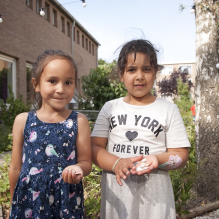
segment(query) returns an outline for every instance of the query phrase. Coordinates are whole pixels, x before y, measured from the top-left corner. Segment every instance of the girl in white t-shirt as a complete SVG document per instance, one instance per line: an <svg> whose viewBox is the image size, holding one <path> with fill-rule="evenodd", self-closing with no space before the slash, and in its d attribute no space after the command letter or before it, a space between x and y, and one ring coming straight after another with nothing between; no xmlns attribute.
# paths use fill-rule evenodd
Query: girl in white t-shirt
<svg viewBox="0 0 219 219"><path fill-rule="evenodd" d="M92 154L93 162L103 169L101 185L102 192L101 199L101 219L131 219L135 218L162 219L175 219L175 205L171 181L167 170L171 170L183 168L186 164L188 157L188 148L190 145L180 113L176 105L152 95L151 92L157 72L163 68L157 62L157 51L149 41L140 39L142 40L133 40L127 43L122 48L118 60L118 70L121 80L124 84L128 92L127 96L105 103L98 116L92 135Z"/></svg>

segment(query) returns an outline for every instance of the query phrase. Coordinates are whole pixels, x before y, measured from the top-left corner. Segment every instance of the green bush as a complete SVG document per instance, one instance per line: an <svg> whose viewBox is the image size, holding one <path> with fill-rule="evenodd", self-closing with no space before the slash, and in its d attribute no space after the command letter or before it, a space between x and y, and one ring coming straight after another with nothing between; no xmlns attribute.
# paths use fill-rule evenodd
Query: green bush
<svg viewBox="0 0 219 219"><path fill-rule="evenodd" d="M84 190L85 208L85 212L86 216L90 216L94 219L100 218L99 217L100 213L101 201L101 191L100 187L101 177L102 170L98 167L93 164L92 165L92 172L87 176L83 179Z"/></svg>
<svg viewBox="0 0 219 219"><path fill-rule="evenodd" d="M5 161L4 163L0 165L0 205L5 204L10 204L10 193L9 176L9 169L11 158L11 154L2 155L2 156Z"/></svg>
<svg viewBox="0 0 219 219"><path fill-rule="evenodd" d="M1 107L0 119L6 127L12 130L13 125L15 117L19 114L23 112L29 112L30 110L31 104L25 105L22 100L22 95L20 95L18 99L15 99L13 94L11 85L9 83L8 87L9 91L9 96L6 101L6 104L1 98L0 101L0 109Z"/></svg>
<svg viewBox="0 0 219 219"><path fill-rule="evenodd" d="M96 69L91 69L90 74L87 76L82 76L82 81L83 97L80 98L79 107L80 109L93 110L100 110L104 104L106 102L110 100L118 98L124 96L126 96L127 92L127 91L123 83L120 82L119 76L117 72L113 70L115 70L116 62L114 61L111 63L100 62L103 64L99 65Z"/></svg>
<svg viewBox="0 0 219 219"><path fill-rule="evenodd" d="M12 132L12 129L15 117L19 114L23 112L27 112L30 111L31 104L25 105L22 101L22 95L17 99L14 98L14 94L13 94L11 85L9 84L8 86L9 90L9 94L10 94L6 101L6 104L1 98L0 101L0 110L1 108L0 116L0 120L2 124L0 124L0 134L1 132L0 139L0 152L7 150L11 150L10 146L9 148L8 146L10 143L10 138L8 138L8 134L9 136Z"/></svg>
<svg viewBox="0 0 219 219"><path fill-rule="evenodd" d="M178 80L178 84L177 88L178 92L178 97L173 101L177 104L185 125L187 134L191 145L191 148L189 148L189 158L186 167L182 169L170 171L171 180L172 182L175 200L176 211L180 217L183 214L188 214L189 212L183 209L189 199L191 198L191 187L192 189L197 174L196 167L195 143L195 127L192 120L193 120L191 110L190 110L192 103L192 101L190 97L189 88L187 83L183 83L182 79L181 78Z"/></svg>

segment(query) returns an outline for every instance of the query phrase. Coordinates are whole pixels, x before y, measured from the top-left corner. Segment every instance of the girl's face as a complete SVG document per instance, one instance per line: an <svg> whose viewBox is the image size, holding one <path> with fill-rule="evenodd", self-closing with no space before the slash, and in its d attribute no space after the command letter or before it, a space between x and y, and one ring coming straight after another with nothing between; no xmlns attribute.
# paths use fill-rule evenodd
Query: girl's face
<svg viewBox="0 0 219 219"><path fill-rule="evenodd" d="M40 92L40 93L42 97L42 107L47 107L48 109L52 109L58 111L64 110L66 105L70 102L73 97L74 93L75 85L75 69L69 62L69 61L62 59L55 59L50 62L45 66L41 76L39 84L36 85L35 79L32 79L35 89L36 92Z"/></svg>
<svg viewBox="0 0 219 219"><path fill-rule="evenodd" d="M129 100L133 100L138 101L145 103L151 102L150 101L153 96L150 92L154 84L154 80L156 79L156 73L154 69L150 64L150 58L146 55L142 53L136 53L136 59L134 63L134 53L132 53L127 56L127 62L124 73L121 77L121 81L125 83L124 84L128 92L128 94Z"/></svg>

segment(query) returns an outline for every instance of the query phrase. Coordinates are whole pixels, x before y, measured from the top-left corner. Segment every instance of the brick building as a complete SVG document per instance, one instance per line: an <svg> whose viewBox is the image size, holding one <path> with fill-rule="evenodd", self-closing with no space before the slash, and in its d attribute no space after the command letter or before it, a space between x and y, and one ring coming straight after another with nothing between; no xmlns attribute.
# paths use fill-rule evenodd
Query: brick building
<svg viewBox="0 0 219 219"><path fill-rule="evenodd" d="M29 83L31 78L30 71L32 64L36 59L37 56L48 49L59 49L72 54L78 67L78 86L80 90L81 85L80 80L82 75L88 75L91 69L97 67L98 61L98 46L101 46L96 39L56 0L12 0L8 1L0 1L0 13L3 21L0 25L0 98L5 100L8 96L8 84L12 84L12 90L17 98L21 93L25 102L29 97ZM44 8L45 13L44 17L40 16L40 12L41 8ZM82 7L80 3L78 3L77 7Z"/></svg>
<svg viewBox="0 0 219 219"><path fill-rule="evenodd" d="M194 86L195 85L196 69L196 61L187 61L189 62L184 62L166 63L159 63L164 66L164 69L160 72L157 73L156 81L155 86L156 93L158 97L161 97L170 101L172 101L174 97L172 94L172 96L168 96L164 94L159 93L159 87L157 86L157 82L162 81L165 77L168 78L171 74L172 72L177 71L180 69L182 71L186 69L188 70L189 76L188 80L190 80L193 84L193 86ZM193 88L192 86L191 91L191 97L194 98L194 87Z"/></svg>

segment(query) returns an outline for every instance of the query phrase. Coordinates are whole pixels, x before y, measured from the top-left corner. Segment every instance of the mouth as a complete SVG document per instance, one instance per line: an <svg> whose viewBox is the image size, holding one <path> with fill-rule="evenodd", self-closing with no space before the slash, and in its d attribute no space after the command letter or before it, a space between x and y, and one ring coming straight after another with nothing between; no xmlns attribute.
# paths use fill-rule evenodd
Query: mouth
<svg viewBox="0 0 219 219"><path fill-rule="evenodd" d="M53 98L56 100L64 100L64 98Z"/></svg>
<svg viewBox="0 0 219 219"><path fill-rule="evenodd" d="M133 86L136 86L134 87L141 88L145 86L146 85L142 84L138 84Z"/></svg>

